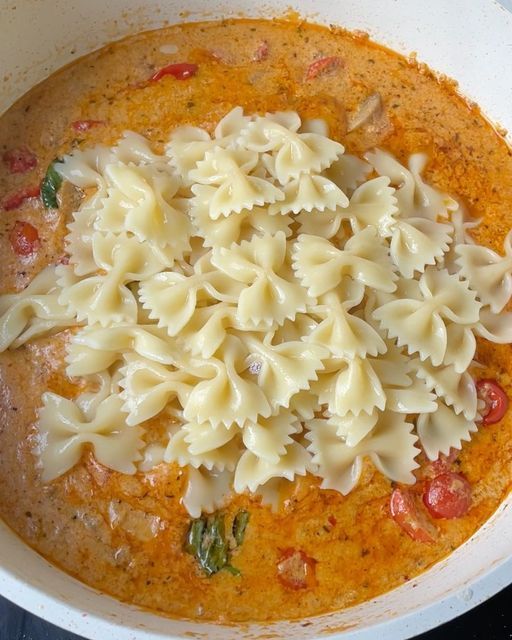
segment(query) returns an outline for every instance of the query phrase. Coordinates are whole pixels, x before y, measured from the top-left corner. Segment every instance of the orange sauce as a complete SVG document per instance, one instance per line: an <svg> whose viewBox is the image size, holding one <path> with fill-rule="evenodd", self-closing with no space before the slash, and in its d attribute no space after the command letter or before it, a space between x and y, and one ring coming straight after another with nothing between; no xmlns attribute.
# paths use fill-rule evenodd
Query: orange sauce
<svg viewBox="0 0 512 640"><path fill-rule="evenodd" d="M65 378L62 362L67 332L0 355L0 515L25 541L54 563L86 583L117 598L173 616L228 621L267 620L309 616L362 602L413 578L463 543L495 510L512 485L512 420L508 414L501 423L483 428L463 449L456 464L473 485L473 503L468 515L458 520L438 521L439 539L431 545L411 541L389 516L390 482L366 462L360 485L348 497L319 489L315 478L300 479L277 514L248 496L237 496L225 510L229 519L242 506L252 514L243 545L232 560L243 574L237 578L224 571L208 579L199 571L193 559L182 550L189 517L179 502L187 473L172 465L163 465L148 473L127 477L100 467L88 451L79 465L47 487L40 482L33 454L35 414L41 393L49 389L73 398L79 387ZM184 24L132 37L108 46L57 72L23 97L0 120L0 152L25 145L36 153L39 166L27 175L11 175L0 164L0 197L39 181L51 159L71 149L113 143L127 128L144 134L160 150L174 126L186 123L210 128L233 107L240 104L248 113L294 109L304 117L323 117L329 122L331 136L342 141L348 152L359 154L377 145L393 152L402 162L414 151L428 153L427 181L460 199L474 217L485 219L475 235L479 242L499 251L510 225L512 206L512 152L478 110L458 96L454 86L395 53L349 33L296 22L234 20L215 23ZM0 213L1 292L21 290L37 272L61 256L73 198L64 192L64 203L58 212L47 212L32 199L15 211ZM297 547L316 560L316 587L291 592L277 579L276 568L281 549ZM383 128L346 131L347 117L366 96L377 91L381 94L388 123ZM487 368L481 375L496 378L512 394L511 347L480 343L477 358ZM42 246L34 257L18 258L9 247L9 232L16 220L28 221L38 228ZM159 67L182 60L199 64L198 74L185 82L168 78L156 83L145 82ZM317 56L339 56L343 63L335 72L306 81L306 68ZM70 123L84 118L105 122L85 132L76 133ZM269 58L255 63L252 56L262 42L268 42ZM159 47L176 44L177 54L164 54Z"/></svg>

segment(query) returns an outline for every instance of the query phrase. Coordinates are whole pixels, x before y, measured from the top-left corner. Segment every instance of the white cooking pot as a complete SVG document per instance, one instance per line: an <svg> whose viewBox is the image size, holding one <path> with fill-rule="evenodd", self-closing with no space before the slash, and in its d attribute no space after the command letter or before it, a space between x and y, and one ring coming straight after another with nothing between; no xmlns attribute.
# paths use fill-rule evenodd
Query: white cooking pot
<svg viewBox="0 0 512 640"><path fill-rule="evenodd" d="M144 640L206 637L219 640L269 638L324 638L400 640L430 629L480 603L512 581L512 494L495 515L463 546L422 576L372 601L344 611L308 620L267 625L220 626L198 622L174 621L122 604L79 583L49 564L0 523L0 593L35 614L92 640ZM512 16L493 0L333 0L292 0L294 9L312 20L365 30L376 40L404 53L414 52L432 68L458 80L461 92L478 103L493 120L512 130ZM243 15L269 17L289 10L290 0L273 0L270 7L248 0L228 0L219 3L206 0L33 0L0 0L0 55L0 113L29 88L66 63L114 39L138 31L180 21Z"/></svg>

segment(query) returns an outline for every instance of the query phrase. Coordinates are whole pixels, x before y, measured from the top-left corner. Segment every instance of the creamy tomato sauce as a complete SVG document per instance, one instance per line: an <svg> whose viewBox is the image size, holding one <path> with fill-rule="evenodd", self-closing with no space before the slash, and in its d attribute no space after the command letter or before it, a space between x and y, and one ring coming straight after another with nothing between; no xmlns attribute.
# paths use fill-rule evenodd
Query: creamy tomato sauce
<svg viewBox="0 0 512 640"><path fill-rule="evenodd" d="M233 621L268 620L313 615L359 603L408 581L458 547L491 515L512 485L512 421L508 415L499 423L482 427L449 467L467 477L472 487L471 507L463 518L435 521L437 533L431 544L412 540L390 516L389 502L394 485L367 462L359 485L348 497L319 489L316 478L300 479L284 496L278 514L247 496L237 496L225 510L229 521L241 507L251 514L243 545L233 555L232 561L241 572L239 578L223 571L208 579L182 547L191 518L179 502L187 472L165 464L148 473L125 477L100 466L88 451L78 466L48 486L40 483L34 455L35 413L45 389L73 398L81 389L80 381L65 378L63 356L70 330L0 355L0 515L29 544L54 563L86 583L117 598L173 616ZM160 151L172 128L184 123L210 128L233 107L240 104L248 113L293 109L305 117L324 117L330 125L330 136L343 142L348 152L360 154L378 144L405 162L409 154L423 150L431 157L425 176L434 186L459 198L474 217L485 219L476 234L477 241L500 252L512 209L512 152L477 109L458 96L452 84L440 81L428 70L359 36L306 24L239 20L219 23L186 24L132 37L101 49L53 75L22 98L0 118L0 153L25 147L38 158L25 172L11 173L6 162L0 163L0 198L10 197L38 185L49 163L60 154L99 143L112 144L127 128L144 134ZM45 266L61 259L68 217L77 203L77 194L65 185L60 210L45 210L35 197L0 212L1 293L19 291ZM477 356L484 367L477 375L496 379L511 395L511 347L480 343ZM385 107L379 122L347 132L347 127L360 102L377 91ZM278 578L278 568L297 561L290 548L304 553L315 576L296 590ZM35 252L24 257L13 250L11 232L17 220L35 226L40 242ZM197 63L197 74L183 81L168 76L155 83L147 81L157 70L173 62ZM338 67L308 78L307 71L314 59L338 56ZM420 495L431 466L424 462L411 493ZM165 425L165 416L153 420L155 440Z"/></svg>

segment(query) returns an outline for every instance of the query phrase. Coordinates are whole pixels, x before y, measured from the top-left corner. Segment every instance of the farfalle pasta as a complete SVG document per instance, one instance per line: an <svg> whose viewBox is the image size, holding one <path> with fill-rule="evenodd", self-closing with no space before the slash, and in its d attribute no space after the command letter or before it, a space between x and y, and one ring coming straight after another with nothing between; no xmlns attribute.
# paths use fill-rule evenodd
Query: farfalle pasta
<svg viewBox="0 0 512 640"><path fill-rule="evenodd" d="M182 503L193 518L226 504L231 492L252 492L275 506L280 486L310 472L322 477L322 487L346 494L358 483L366 456L382 474L396 482L413 483L420 447L431 460L460 446L478 429L479 413L476 388L470 370L475 358L477 336L500 344L512 342L510 312L502 312L512 293L510 236L505 242L505 257L474 243L470 231L475 225L455 200L431 187L421 176L427 158L420 153L411 157L407 168L385 151L375 150L362 159L345 154L343 145L329 138L324 120L302 122L297 112L251 116L238 107L222 118L212 132L186 125L172 131L164 156L155 152L145 137L128 131L116 146L74 151L56 164L60 176L88 193L69 223L65 244L69 262L45 270L22 292L0 297L0 349L14 348L39 336L76 325L67 342L66 373L88 387L73 400L47 392L38 415L39 443L36 451L44 480L49 481L72 469L88 446L100 464L124 474L149 473L157 465L174 464L188 468ZM161 434L153 431L154 418L169 422Z"/></svg>

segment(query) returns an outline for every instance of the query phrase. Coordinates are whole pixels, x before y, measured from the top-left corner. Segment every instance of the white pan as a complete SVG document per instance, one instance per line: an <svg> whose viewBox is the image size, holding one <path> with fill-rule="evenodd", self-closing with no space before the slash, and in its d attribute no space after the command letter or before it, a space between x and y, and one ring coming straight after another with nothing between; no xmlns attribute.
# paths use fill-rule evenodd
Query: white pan
<svg viewBox="0 0 512 640"><path fill-rule="evenodd" d="M294 9L313 20L368 31L374 39L404 53L416 52L430 67L458 80L462 93L479 103L492 120L512 130L512 15L492 0L277 0L265 7L251 0L228 0L219 3L206 0L7 0L0 0L0 57L0 113L29 88L66 63L120 36L184 19L180 12L186 9L186 20L243 15L269 17L287 11L292 1ZM51 566L0 523L0 594L53 623L93 640L144 640L190 638L209 638L221 640L262 638L316 638L400 640L418 634L470 609L512 582L512 495L473 538L427 573L389 593L351 609L309 620L268 625L223 626L165 619L118 602L87 587Z"/></svg>

